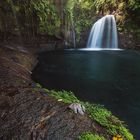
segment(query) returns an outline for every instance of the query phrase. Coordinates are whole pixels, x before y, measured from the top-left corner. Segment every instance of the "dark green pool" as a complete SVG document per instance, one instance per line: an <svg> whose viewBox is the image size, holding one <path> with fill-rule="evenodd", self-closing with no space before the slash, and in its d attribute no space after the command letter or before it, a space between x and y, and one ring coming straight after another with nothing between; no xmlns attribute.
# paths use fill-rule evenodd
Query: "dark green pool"
<svg viewBox="0 0 140 140"><path fill-rule="evenodd" d="M34 70L32 76L35 81L41 83L45 87L49 89L63 90L70 90L74 92L76 96L83 100L89 101L90 102L102 104L111 111L122 120L123 120L128 124L129 128L136 138L136 139L140 139L140 55L138 52L130 51L110 51L106 50L102 51L80 51L64 51L44 52L39 55L39 62L37 66Z"/></svg>

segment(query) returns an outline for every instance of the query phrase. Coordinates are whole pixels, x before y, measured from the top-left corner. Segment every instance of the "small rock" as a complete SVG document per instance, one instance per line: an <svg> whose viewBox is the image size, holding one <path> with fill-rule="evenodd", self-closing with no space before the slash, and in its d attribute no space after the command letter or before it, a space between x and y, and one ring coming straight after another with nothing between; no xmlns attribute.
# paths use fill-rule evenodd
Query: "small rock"
<svg viewBox="0 0 140 140"><path fill-rule="evenodd" d="M69 105L69 108L71 109L76 113L80 113L78 114L84 115L85 109L86 108L82 105L78 103L71 103L73 104Z"/></svg>

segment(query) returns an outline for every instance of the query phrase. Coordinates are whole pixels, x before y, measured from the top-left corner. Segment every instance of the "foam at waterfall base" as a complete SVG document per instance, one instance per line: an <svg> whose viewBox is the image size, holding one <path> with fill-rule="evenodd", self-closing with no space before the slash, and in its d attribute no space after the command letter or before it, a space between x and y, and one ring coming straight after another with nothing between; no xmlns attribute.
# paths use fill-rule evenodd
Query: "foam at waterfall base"
<svg viewBox="0 0 140 140"><path fill-rule="evenodd" d="M115 48L80 48L78 49L66 49L64 50L71 51L75 51L73 50L82 51L106 51L104 50L111 51L123 51L125 49Z"/></svg>
<svg viewBox="0 0 140 140"><path fill-rule="evenodd" d="M102 51L106 50L119 51L124 49L114 48L82 48L77 50L90 51Z"/></svg>

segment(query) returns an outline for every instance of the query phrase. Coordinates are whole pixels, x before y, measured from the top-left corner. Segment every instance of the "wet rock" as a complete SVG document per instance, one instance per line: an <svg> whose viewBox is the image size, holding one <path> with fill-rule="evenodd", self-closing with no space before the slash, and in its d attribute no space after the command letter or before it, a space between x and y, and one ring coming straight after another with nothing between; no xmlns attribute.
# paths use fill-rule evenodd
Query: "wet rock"
<svg viewBox="0 0 140 140"><path fill-rule="evenodd" d="M86 108L82 105L78 103L71 103L73 104L69 105L69 108L73 110L75 112L73 113L78 113L82 115L84 115L85 109Z"/></svg>
<svg viewBox="0 0 140 140"><path fill-rule="evenodd" d="M98 132L99 129L101 133L106 134L106 138L108 135L106 129L101 127L101 126L92 120L87 116L85 112L85 108L81 105L77 103L71 104L69 108L75 112L68 110L68 105L63 103L64 102L59 102L51 97L42 90L36 90L36 87L30 77L31 76L29 72L34 65L35 60L33 55L28 53L24 53L6 48L0 48L1 55L0 56L0 116L0 139L5 140L65 140L72 140L76 139L82 133L86 131L94 132ZM16 60L11 61L11 58L16 58ZM18 65L14 62L17 62L21 65ZM80 116L74 113L80 113ZM94 123L94 128L93 125L93 121Z"/></svg>
<svg viewBox="0 0 140 140"><path fill-rule="evenodd" d="M0 99L0 109L3 110L11 108L10 107L9 98L5 97L6 96L1 96Z"/></svg>

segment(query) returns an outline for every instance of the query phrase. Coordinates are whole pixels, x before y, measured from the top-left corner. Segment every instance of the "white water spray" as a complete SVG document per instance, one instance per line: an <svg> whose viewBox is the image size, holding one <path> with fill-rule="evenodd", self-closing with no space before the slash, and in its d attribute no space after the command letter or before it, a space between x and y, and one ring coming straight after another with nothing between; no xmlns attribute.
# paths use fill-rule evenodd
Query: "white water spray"
<svg viewBox="0 0 140 140"><path fill-rule="evenodd" d="M87 48L106 48L117 49L118 47L118 42L117 31L115 19L113 15L107 15L97 21L93 26L90 33L87 45Z"/></svg>

